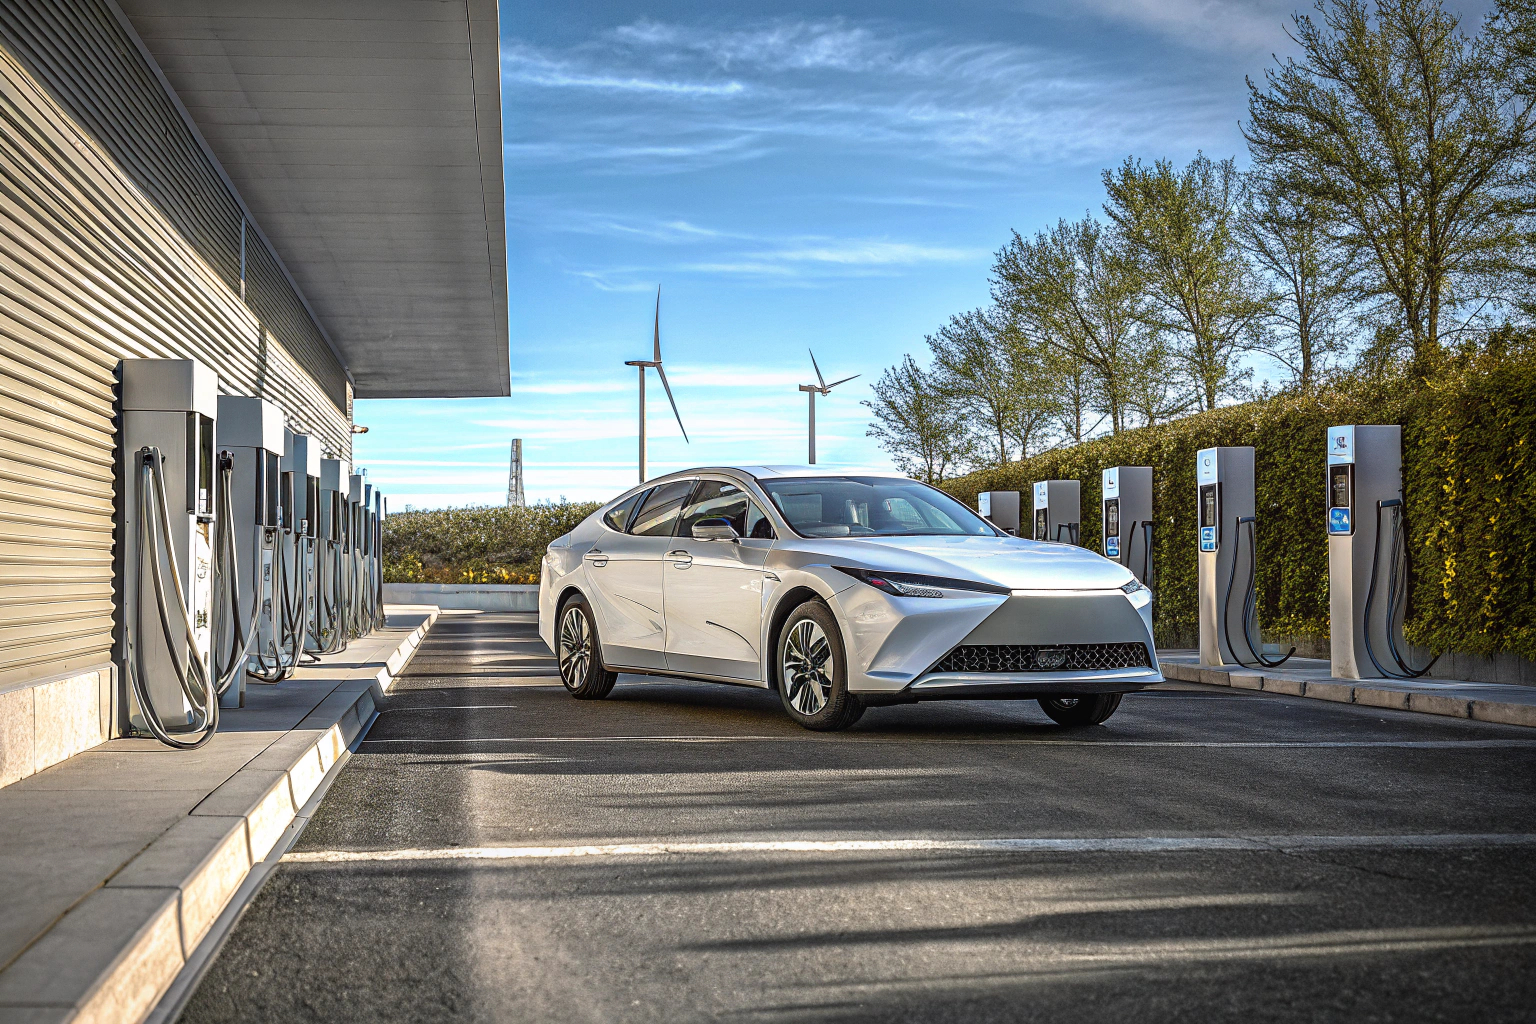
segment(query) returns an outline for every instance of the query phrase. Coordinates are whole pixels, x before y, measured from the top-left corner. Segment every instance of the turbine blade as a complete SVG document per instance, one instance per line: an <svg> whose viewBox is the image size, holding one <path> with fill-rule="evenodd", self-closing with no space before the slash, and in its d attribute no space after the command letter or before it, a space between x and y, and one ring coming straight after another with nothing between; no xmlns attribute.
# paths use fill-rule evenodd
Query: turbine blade
<svg viewBox="0 0 1536 1024"><path fill-rule="evenodd" d="M814 352L808 349L811 358L818 378L818 384L824 388L826 385L815 359Z"/></svg>
<svg viewBox="0 0 1536 1024"><path fill-rule="evenodd" d="M659 377L662 382L673 411L686 442L691 444L691 440L689 439L677 408L663 369L659 362L656 367Z"/></svg>
<svg viewBox="0 0 1536 1024"><path fill-rule="evenodd" d="M656 304L654 331L654 360L659 364L661 360L659 333L659 310L660 286L658 285Z"/></svg>
<svg viewBox="0 0 1536 1024"><path fill-rule="evenodd" d="M829 385L826 385L826 389L829 391L842 383L855 379L860 376L860 374L856 374L849 377L836 381Z"/></svg>

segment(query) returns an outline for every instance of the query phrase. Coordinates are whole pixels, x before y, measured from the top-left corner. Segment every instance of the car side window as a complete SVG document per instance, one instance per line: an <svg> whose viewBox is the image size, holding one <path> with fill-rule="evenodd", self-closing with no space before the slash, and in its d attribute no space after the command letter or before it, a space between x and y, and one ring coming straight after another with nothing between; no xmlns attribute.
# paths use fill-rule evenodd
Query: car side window
<svg viewBox="0 0 1536 1024"><path fill-rule="evenodd" d="M682 507L695 486L696 480L683 480L660 485L651 491L637 513L632 517L630 533L637 536L662 537L672 536Z"/></svg>
<svg viewBox="0 0 1536 1024"><path fill-rule="evenodd" d="M722 518L730 522L739 537L773 538L772 525L739 485L731 482L705 479L700 484L683 512L678 536L691 538L693 525L703 519Z"/></svg>
<svg viewBox="0 0 1536 1024"><path fill-rule="evenodd" d="M648 492L643 491L622 502L609 511L604 517L603 521L610 529L621 533L625 532L626 528L635 509Z"/></svg>
<svg viewBox="0 0 1536 1024"><path fill-rule="evenodd" d="M749 501L747 516L747 530L742 535L746 538L772 540L777 538L771 521L755 501Z"/></svg>

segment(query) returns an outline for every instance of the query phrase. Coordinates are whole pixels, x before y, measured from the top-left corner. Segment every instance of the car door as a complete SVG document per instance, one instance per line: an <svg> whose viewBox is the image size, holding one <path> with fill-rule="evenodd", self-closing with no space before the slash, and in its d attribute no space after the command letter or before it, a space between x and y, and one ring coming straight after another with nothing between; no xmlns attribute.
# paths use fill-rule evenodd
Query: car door
<svg viewBox="0 0 1536 1024"><path fill-rule="evenodd" d="M604 661L612 667L643 669L664 669L666 665L662 566L680 511L697 481L690 479L661 484L652 490L628 522L628 532L607 534L584 556L599 617Z"/></svg>
<svg viewBox="0 0 1536 1024"><path fill-rule="evenodd" d="M774 540L772 525L741 485L727 480L704 478L683 510L676 535L663 566L666 619L667 668L671 671L762 682L761 657L762 600L766 558ZM730 541L693 539L691 526L699 520L719 518L729 520L741 539Z"/></svg>

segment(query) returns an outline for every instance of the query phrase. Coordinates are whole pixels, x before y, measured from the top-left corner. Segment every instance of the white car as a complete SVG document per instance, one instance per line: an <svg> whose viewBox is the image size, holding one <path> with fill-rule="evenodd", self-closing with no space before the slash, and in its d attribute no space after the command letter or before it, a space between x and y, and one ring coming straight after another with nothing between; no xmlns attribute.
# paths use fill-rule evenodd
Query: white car
<svg viewBox="0 0 1536 1024"><path fill-rule="evenodd" d="M1151 630L1151 593L1122 565L1075 545L1032 541L1006 535L944 492L900 475L803 467L717 467L670 474L628 491L549 545L544 559L539 599L539 634L556 654L561 679L574 698L595 699L608 695L621 671L776 689L789 716L810 730L846 729L867 707L951 698L1034 698L1058 724L1095 725L1112 715L1123 694L1162 681Z"/></svg>

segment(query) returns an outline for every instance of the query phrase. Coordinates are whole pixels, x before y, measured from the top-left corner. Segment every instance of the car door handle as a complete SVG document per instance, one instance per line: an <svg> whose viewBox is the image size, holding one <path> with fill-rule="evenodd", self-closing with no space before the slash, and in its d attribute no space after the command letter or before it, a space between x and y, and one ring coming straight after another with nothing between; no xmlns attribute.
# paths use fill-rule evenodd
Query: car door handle
<svg viewBox="0 0 1536 1024"><path fill-rule="evenodd" d="M692 565L693 557L691 553L682 549L677 549L667 553L667 557L673 560L674 567L681 568L687 568Z"/></svg>
<svg viewBox="0 0 1536 1024"><path fill-rule="evenodd" d="M605 553L598 551L591 551L583 556L593 567L602 567L607 565L609 556Z"/></svg>

